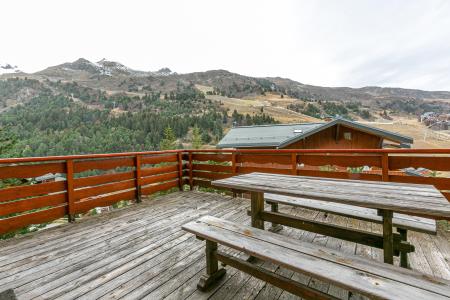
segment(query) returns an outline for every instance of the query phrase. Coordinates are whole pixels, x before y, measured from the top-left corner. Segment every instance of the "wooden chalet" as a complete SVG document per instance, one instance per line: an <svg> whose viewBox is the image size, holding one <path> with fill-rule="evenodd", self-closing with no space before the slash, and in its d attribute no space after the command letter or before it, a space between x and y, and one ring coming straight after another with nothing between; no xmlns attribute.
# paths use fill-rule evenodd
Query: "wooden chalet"
<svg viewBox="0 0 450 300"><path fill-rule="evenodd" d="M252 126L244 126L232 128L218 144L216 148L257 149L368 149L391 148L409 148L413 142L412 138L357 122L347 120L342 118L338 118L328 122L316 123L284 124Z"/></svg>

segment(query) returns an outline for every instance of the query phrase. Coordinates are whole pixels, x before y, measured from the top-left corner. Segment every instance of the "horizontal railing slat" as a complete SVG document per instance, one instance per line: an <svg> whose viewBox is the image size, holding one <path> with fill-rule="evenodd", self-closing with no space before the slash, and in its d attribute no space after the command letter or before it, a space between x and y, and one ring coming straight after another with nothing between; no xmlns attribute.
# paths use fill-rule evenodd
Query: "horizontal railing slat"
<svg viewBox="0 0 450 300"><path fill-rule="evenodd" d="M143 164L158 164L166 162L177 162L178 160L178 156L176 155L159 155L157 156L147 156L142 157L141 162Z"/></svg>
<svg viewBox="0 0 450 300"><path fill-rule="evenodd" d="M389 156L389 166L391 170L400 169L411 167L417 168L421 167L437 171L450 171L450 157L416 156Z"/></svg>
<svg viewBox="0 0 450 300"><path fill-rule="evenodd" d="M7 218L3 219L0 219L0 234L6 233L12 231L25 227L31 224L39 224L52 221L60 218L64 217L66 213L66 209L65 205L61 206L39 211L20 215Z"/></svg>
<svg viewBox="0 0 450 300"><path fill-rule="evenodd" d="M193 177L200 178L204 178L214 180L216 180L228 178L233 175L232 174L218 173L209 172L197 171L193 171Z"/></svg>
<svg viewBox="0 0 450 300"><path fill-rule="evenodd" d="M237 157L237 162L240 163L245 163L266 164L271 164L290 165L292 164L291 155L289 154L282 155L260 154L242 154L238 156Z"/></svg>
<svg viewBox="0 0 450 300"><path fill-rule="evenodd" d="M10 202L4 203L0 203L0 212L2 216L3 216L15 213L20 213L49 206L58 206L66 202L66 193L57 193L59 194L54 194L36 197Z"/></svg>
<svg viewBox="0 0 450 300"><path fill-rule="evenodd" d="M230 154L222 154L218 153L208 154L199 154L196 153L192 154L192 160L195 161L210 161L223 162L227 162L231 161L232 155Z"/></svg>
<svg viewBox="0 0 450 300"><path fill-rule="evenodd" d="M245 174L248 173L257 172L268 173L279 174L288 175L292 174L291 169L285 168L276 168L260 167L247 166L243 167L237 167L237 173Z"/></svg>
<svg viewBox="0 0 450 300"><path fill-rule="evenodd" d="M134 167L134 159L131 157L126 157L124 158L102 159L95 160L75 161L74 164L74 173L79 173L84 171L93 170L105 170L114 169L118 167Z"/></svg>
<svg viewBox="0 0 450 300"><path fill-rule="evenodd" d="M171 172L173 173L168 173L157 175L145 177L141 178L141 185L144 186L150 184L166 181L178 178L178 173L176 172Z"/></svg>
<svg viewBox="0 0 450 300"><path fill-rule="evenodd" d="M29 197L44 195L50 193L60 192L65 190L65 181L59 181L53 182L44 183L29 185L17 186L1 189L0 190L0 203L13 200L22 198Z"/></svg>
<svg viewBox="0 0 450 300"><path fill-rule="evenodd" d="M362 166L381 167L381 156L370 156L348 155L313 155L309 154L307 155L298 155L297 159L298 163L302 163L306 165L315 166L333 165L337 166L348 167L358 167Z"/></svg>
<svg viewBox="0 0 450 300"><path fill-rule="evenodd" d="M61 162L57 162L53 163L32 164L24 165L20 165L6 166L0 167L0 179L17 178L33 178L41 176L50 173L65 173L65 164Z"/></svg>
<svg viewBox="0 0 450 300"><path fill-rule="evenodd" d="M364 173L360 173L338 172L329 171L309 170L303 170L299 169L298 171L297 169L297 174L301 176L322 177L330 178L345 179L362 180L377 181L381 181L382 178L381 175Z"/></svg>
<svg viewBox="0 0 450 300"><path fill-rule="evenodd" d="M437 189L442 190L450 190L450 178L440 177L426 177L414 176L394 175L390 175L389 177L390 181L402 183L424 184L434 185Z"/></svg>
<svg viewBox="0 0 450 300"><path fill-rule="evenodd" d="M123 172L111 174L108 174L93 176L78 178L74 179L74 188L78 188L97 185L102 184L132 179L134 178L134 173L135 172L132 171L128 172Z"/></svg>
<svg viewBox="0 0 450 300"><path fill-rule="evenodd" d="M131 200L135 199L135 191L131 190L132 191L126 191L98 197L92 199L76 202L74 209L75 213L81 213L86 212L96 207L108 206L113 204L119 201L126 200Z"/></svg>
<svg viewBox="0 0 450 300"><path fill-rule="evenodd" d="M214 172L231 173L232 171L232 167L230 166L222 165L202 164L194 163L193 166L193 170L197 170Z"/></svg>
<svg viewBox="0 0 450 300"><path fill-rule="evenodd" d="M178 171L178 165L176 164L172 165L158 167L150 168L142 168L141 170L141 174L143 177L148 176L156 175L164 173L174 172Z"/></svg>
<svg viewBox="0 0 450 300"><path fill-rule="evenodd" d="M164 191L173 188L178 187L179 181L177 180L173 180L175 181L171 181L156 185L146 186L147 187L142 187L141 192L143 195L147 195L155 193L160 191Z"/></svg>
<svg viewBox="0 0 450 300"><path fill-rule="evenodd" d="M102 194L106 194L128 189L135 188L135 184L134 180L126 180L128 181L115 182L97 186L84 188L76 190L74 194L75 198L76 201L85 198L102 195Z"/></svg>

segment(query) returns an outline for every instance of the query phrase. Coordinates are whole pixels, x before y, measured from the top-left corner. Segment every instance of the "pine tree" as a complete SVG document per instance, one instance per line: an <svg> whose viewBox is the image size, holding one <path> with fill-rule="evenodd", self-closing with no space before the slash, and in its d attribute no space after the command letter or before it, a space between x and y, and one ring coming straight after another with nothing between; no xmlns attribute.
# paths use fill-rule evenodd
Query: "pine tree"
<svg viewBox="0 0 450 300"><path fill-rule="evenodd" d="M202 137L200 131L200 130L196 125L193 129L192 134L192 148L195 149L200 149L203 144Z"/></svg>
<svg viewBox="0 0 450 300"><path fill-rule="evenodd" d="M10 131L3 129L5 128L0 128L0 156L4 156L6 153L12 149L16 142L16 138Z"/></svg>
<svg viewBox="0 0 450 300"><path fill-rule="evenodd" d="M164 133L164 137L162 141L161 139L160 146L160 150L172 150L176 149L176 137L171 127L169 126L165 128Z"/></svg>

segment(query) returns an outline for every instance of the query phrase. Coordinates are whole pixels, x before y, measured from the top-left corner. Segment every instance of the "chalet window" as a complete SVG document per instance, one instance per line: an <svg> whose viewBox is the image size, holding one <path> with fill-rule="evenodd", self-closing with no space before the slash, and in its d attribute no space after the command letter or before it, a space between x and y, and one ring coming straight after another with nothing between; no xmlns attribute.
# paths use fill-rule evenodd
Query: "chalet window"
<svg viewBox="0 0 450 300"><path fill-rule="evenodd" d="M344 139L347 140L351 140L351 132L344 132Z"/></svg>

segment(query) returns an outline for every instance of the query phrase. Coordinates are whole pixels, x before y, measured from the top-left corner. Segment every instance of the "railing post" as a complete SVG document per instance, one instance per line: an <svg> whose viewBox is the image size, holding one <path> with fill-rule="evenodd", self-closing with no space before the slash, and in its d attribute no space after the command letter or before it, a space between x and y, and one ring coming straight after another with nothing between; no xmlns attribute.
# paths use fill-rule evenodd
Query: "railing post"
<svg viewBox="0 0 450 300"><path fill-rule="evenodd" d="M193 166L192 157L192 153L190 150L188 155L189 159L189 183L190 189L192 192L193 188Z"/></svg>
<svg viewBox="0 0 450 300"><path fill-rule="evenodd" d="M233 152L232 155L232 162L231 160L232 166L232 172L233 176L236 175L237 171L236 160L236 152Z"/></svg>
<svg viewBox="0 0 450 300"><path fill-rule="evenodd" d="M141 157L140 155L136 155L135 158L135 175L136 193L136 203L140 203L142 202L141 191Z"/></svg>
<svg viewBox="0 0 450 300"><path fill-rule="evenodd" d="M70 159L66 161L66 181L67 199L67 203L68 211L67 209L68 216L68 220L69 222L73 222L75 221L75 217L74 196L74 186L73 182L74 178L74 168L73 161L74 160Z"/></svg>
<svg viewBox="0 0 450 300"><path fill-rule="evenodd" d="M237 172L236 159L236 153L234 150L232 153L231 167L232 171L232 175L235 176ZM236 191L232 190L232 195L234 199L235 197L236 199L237 195Z"/></svg>
<svg viewBox="0 0 450 300"><path fill-rule="evenodd" d="M382 181L389 181L389 160L388 153L383 153L381 157L382 175Z"/></svg>
<svg viewBox="0 0 450 300"><path fill-rule="evenodd" d="M183 189L183 166L182 153L180 150L178 153L178 164L179 182L179 190L182 191Z"/></svg>
<svg viewBox="0 0 450 300"><path fill-rule="evenodd" d="M291 161L292 165L291 174L293 175L297 175L297 153L293 153L295 152L291 153Z"/></svg>

